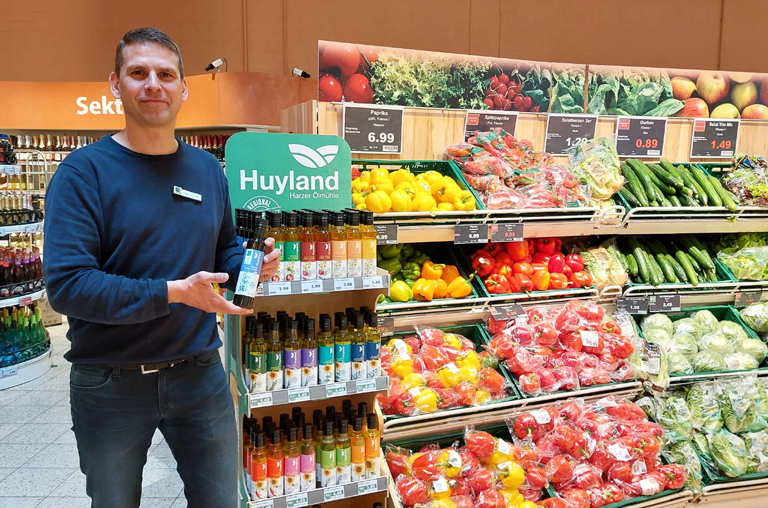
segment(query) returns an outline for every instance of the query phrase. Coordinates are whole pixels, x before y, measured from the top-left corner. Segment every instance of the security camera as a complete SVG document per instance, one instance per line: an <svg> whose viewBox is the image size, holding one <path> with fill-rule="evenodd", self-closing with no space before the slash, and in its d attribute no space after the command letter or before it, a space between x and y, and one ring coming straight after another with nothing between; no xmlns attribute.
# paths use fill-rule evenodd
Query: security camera
<svg viewBox="0 0 768 508"><path fill-rule="evenodd" d="M217 72L220 72L220 67L225 64L227 64L225 67L225 73L229 65L228 64L225 58L220 58L216 60L215 60L206 66L205 69L206 72L217 68Z"/></svg>
<svg viewBox="0 0 768 508"><path fill-rule="evenodd" d="M310 78L310 74L298 68L294 68L292 71L292 75L302 78L306 79Z"/></svg>

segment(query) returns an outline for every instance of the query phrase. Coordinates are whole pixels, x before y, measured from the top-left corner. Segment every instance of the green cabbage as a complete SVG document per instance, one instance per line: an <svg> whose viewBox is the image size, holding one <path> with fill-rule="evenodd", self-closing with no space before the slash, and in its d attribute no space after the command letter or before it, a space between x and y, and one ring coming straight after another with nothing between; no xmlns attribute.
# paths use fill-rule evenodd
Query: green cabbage
<svg viewBox="0 0 768 508"><path fill-rule="evenodd" d="M728 370L732 371L743 370L750 370L758 368L759 364L751 355L743 352L736 352L723 356Z"/></svg>
<svg viewBox="0 0 768 508"><path fill-rule="evenodd" d="M692 335L688 334L675 334L669 344L669 353L678 353L683 355L689 360L693 358L699 351L696 338Z"/></svg>
<svg viewBox="0 0 768 508"><path fill-rule="evenodd" d="M663 350L668 351L672 338L670 334L666 330L660 329L650 329L643 332L645 337L647 341L652 342L659 345Z"/></svg>
<svg viewBox="0 0 768 508"><path fill-rule="evenodd" d="M699 349L702 351L710 351L725 355L732 353L734 350L733 343L720 333L718 332L714 332L712 333L708 333L700 338L699 343Z"/></svg>
<svg viewBox="0 0 768 508"><path fill-rule="evenodd" d="M669 443L662 452L662 456L670 463L680 464L684 469L686 474L686 479L685 488L689 489L695 493L701 492L702 486L702 474L701 465L695 450L691 442L687 440L677 442Z"/></svg>
<svg viewBox="0 0 768 508"><path fill-rule="evenodd" d="M673 323L674 331L673 329L675 335L685 333L693 335L698 338L703 334L700 326L698 322L693 319L689 318L683 318L678 320Z"/></svg>
<svg viewBox="0 0 768 508"><path fill-rule="evenodd" d="M641 323L641 330L645 332L652 329L660 329L666 331L669 336L671 336L673 332L673 324L669 317L663 314L651 314L643 319Z"/></svg>
<svg viewBox="0 0 768 508"><path fill-rule="evenodd" d="M694 373L694 369L686 356L680 353L669 353L667 356L667 363L670 374L684 374L686 375Z"/></svg>
<svg viewBox="0 0 768 508"><path fill-rule="evenodd" d="M733 478L746 474L748 461L747 458L748 453L744 441L738 436L729 432L722 428L721 431L708 435L709 448L712 456L717 466L724 475Z"/></svg>
<svg viewBox="0 0 768 508"><path fill-rule="evenodd" d="M764 303L755 303L746 307L740 311L740 315L743 321L753 330L758 333L764 333L768 332L768 304Z"/></svg>
<svg viewBox="0 0 768 508"><path fill-rule="evenodd" d="M751 356L758 364L762 363L768 353L768 345L758 339L747 338L742 340L736 345L736 350L742 352Z"/></svg>
<svg viewBox="0 0 768 508"><path fill-rule="evenodd" d="M705 333L711 332L719 329L719 323L717 319L709 310L702 310L698 311L691 315L691 318L695 320L699 324L699 328Z"/></svg>
<svg viewBox="0 0 768 508"><path fill-rule="evenodd" d="M703 372L714 372L723 371L727 369L723 356L716 352L710 351L701 351L694 357L693 364L694 371L698 373Z"/></svg>
<svg viewBox="0 0 768 508"><path fill-rule="evenodd" d="M719 329L720 333L727 338L732 341L736 341L741 340L748 338L748 335L740 325L734 322L730 321L721 321Z"/></svg>

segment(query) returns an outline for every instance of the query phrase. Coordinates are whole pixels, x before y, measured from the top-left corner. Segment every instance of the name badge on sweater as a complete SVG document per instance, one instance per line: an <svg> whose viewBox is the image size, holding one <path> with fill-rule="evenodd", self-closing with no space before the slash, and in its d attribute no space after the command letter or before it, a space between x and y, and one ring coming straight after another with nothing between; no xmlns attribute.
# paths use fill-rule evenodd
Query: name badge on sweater
<svg viewBox="0 0 768 508"><path fill-rule="evenodd" d="M173 193L176 195L199 202L201 202L202 198L201 194L200 194L185 190L178 186L173 186Z"/></svg>

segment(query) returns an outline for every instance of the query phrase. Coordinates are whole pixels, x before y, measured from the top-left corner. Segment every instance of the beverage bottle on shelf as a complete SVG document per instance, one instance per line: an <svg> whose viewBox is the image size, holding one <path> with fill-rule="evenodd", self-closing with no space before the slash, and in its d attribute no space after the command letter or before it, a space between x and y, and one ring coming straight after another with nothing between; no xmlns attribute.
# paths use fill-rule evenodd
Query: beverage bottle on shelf
<svg viewBox="0 0 768 508"><path fill-rule="evenodd" d="M320 463L321 467L320 486L325 487L335 486L337 484L336 477L336 441L334 437L334 430L333 421L324 421L323 435L320 447Z"/></svg>
<svg viewBox="0 0 768 508"><path fill-rule="evenodd" d="M282 431L279 429L274 429L271 435L271 443L268 450L268 468L269 490L269 497L278 497L284 495L284 460L282 442Z"/></svg>
<svg viewBox="0 0 768 508"><path fill-rule="evenodd" d="M333 271L332 272L333 278L340 278L347 277L348 270L347 265L347 241L346 232L344 226L344 217L343 213L334 212L332 215L332 224L330 230L331 234L332 248Z"/></svg>
<svg viewBox="0 0 768 508"><path fill-rule="evenodd" d="M253 227L251 229L237 282L233 304L240 307L245 308L252 309L256 292L259 282L264 254L264 243L266 231L266 222L261 219L254 219L252 222Z"/></svg>
<svg viewBox="0 0 768 508"><path fill-rule="evenodd" d="M329 216L328 212L318 212L315 216L316 220L315 237L315 248L318 279L330 279L333 274L333 263L332 254L331 233L329 227Z"/></svg>
<svg viewBox="0 0 768 508"><path fill-rule="evenodd" d="M347 241L347 251L348 265L347 269L349 277L361 277L363 273L362 250L362 233L360 229L360 213L356 210L348 210L345 215L347 216L345 229Z"/></svg>
<svg viewBox="0 0 768 508"><path fill-rule="evenodd" d="M376 275L377 256L376 249L376 231L373 224L374 218L373 212L367 211L361 212L362 218L362 224L360 228L362 236L362 252L363 276L372 276Z"/></svg>
<svg viewBox="0 0 768 508"><path fill-rule="evenodd" d="M54 150L53 139L52 135L47 135L47 141L45 150L50 152Z"/></svg>
<svg viewBox="0 0 768 508"><path fill-rule="evenodd" d="M284 223L286 227L284 231L285 265L285 280L290 281L297 280L301 280L300 240L298 225L298 218L296 212L286 212L284 215Z"/></svg>
<svg viewBox="0 0 768 508"><path fill-rule="evenodd" d="M378 430L378 421L375 413L369 413L367 416L367 429L365 433L366 461L366 477L370 479L380 476L380 434Z"/></svg>
<svg viewBox="0 0 768 508"><path fill-rule="evenodd" d="M255 500L263 500L269 497L268 457L265 442L265 436L264 432L257 432L255 435L255 440L251 456L251 467L252 491L251 498Z"/></svg>
<svg viewBox="0 0 768 508"><path fill-rule="evenodd" d="M354 417L350 440L351 450L351 481L355 482L366 479L367 475L365 465L365 438L363 432L363 416L358 415Z"/></svg>
<svg viewBox="0 0 768 508"><path fill-rule="evenodd" d="M355 319L355 315L357 311L355 307L346 307L344 313L347 317L348 331L351 335L354 329Z"/></svg>
<svg viewBox="0 0 768 508"><path fill-rule="evenodd" d="M342 313L337 313L337 327L334 333L334 338L335 346L334 350L335 354L335 382L345 382L351 380L351 345L347 322L347 317Z"/></svg>
<svg viewBox="0 0 768 508"><path fill-rule="evenodd" d="M300 237L301 276L301 280L312 280L317 279L317 260L316 253L315 232L312 212L300 213L303 226L301 230Z"/></svg>
<svg viewBox="0 0 768 508"><path fill-rule="evenodd" d="M351 380L358 380L367 378L367 367L365 351L366 347L366 338L364 316L359 313L355 313L353 330L351 334Z"/></svg>
<svg viewBox="0 0 768 508"><path fill-rule="evenodd" d="M322 414L322 410L315 410L313 417L314 435L313 443L315 451L315 478L316 486L319 486L322 477L321 460L321 446L324 433L324 425L325 419Z"/></svg>
<svg viewBox="0 0 768 508"><path fill-rule="evenodd" d="M284 389L283 370L283 366L282 362L283 356L283 347L280 341L279 332L279 323L275 321L270 323L270 331L267 343L267 391L272 391Z"/></svg>
<svg viewBox="0 0 768 508"><path fill-rule="evenodd" d="M315 320L311 318L304 320L304 336L302 342L302 356L301 363L302 367L301 382L301 387L313 386L318 384L318 342L315 336Z"/></svg>
<svg viewBox="0 0 768 508"><path fill-rule="evenodd" d="M336 464L337 485L343 485L351 482L351 444L349 436L348 421L342 418L340 421L339 428L336 440Z"/></svg>
<svg viewBox="0 0 768 508"><path fill-rule="evenodd" d="M301 387L301 375L302 371L301 367L302 345L298 338L298 323L289 317L285 319L286 327L286 334L284 343L283 358L284 380L284 388L291 389Z"/></svg>
<svg viewBox="0 0 768 508"><path fill-rule="evenodd" d="M284 448L284 478L285 476L284 491L285 495L289 495L301 492L301 479L300 452L297 440L297 428L292 426L288 431L288 436Z"/></svg>
<svg viewBox="0 0 768 508"><path fill-rule="evenodd" d="M329 384L334 382L335 378L335 344L334 337L332 332L331 319L327 314L320 314L320 333L318 336L318 384Z"/></svg>
<svg viewBox="0 0 768 508"><path fill-rule="evenodd" d="M316 488L316 453L314 441L313 423L306 423L301 427L303 428L300 455L300 467L301 471L300 492L306 492Z"/></svg>
<svg viewBox="0 0 768 508"><path fill-rule="evenodd" d="M267 212L266 216L270 226L267 232L267 236L274 238L274 248L280 250L278 269L271 279L273 281L280 281L285 280L285 260L284 237L284 231L281 222L281 213Z"/></svg>
<svg viewBox="0 0 768 508"><path fill-rule="evenodd" d="M364 435L367 430L367 422L368 406L366 402L358 402L358 409L357 413L362 419L362 431Z"/></svg>
<svg viewBox="0 0 768 508"><path fill-rule="evenodd" d="M24 270L22 266L20 257L19 257L18 253L13 256L13 266L11 270L12 281L14 284L18 284L24 282L25 278L24 274Z"/></svg>
<svg viewBox="0 0 768 508"><path fill-rule="evenodd" d="M258 393L267 391L267 345L264 336L264 328L263 323L258 322L254 322L253 327L253 337L249 349L249 376L251 393Z"/></svg>
<svg viewBox="0 0 768 508"><path fill-rule="evenodd" d="M380 359L380 350L381 338L378 326L378 317L376 312L369 312L367 315L366 339L365 354L367 366L367 378L375 378L381 376Z"/></svg>

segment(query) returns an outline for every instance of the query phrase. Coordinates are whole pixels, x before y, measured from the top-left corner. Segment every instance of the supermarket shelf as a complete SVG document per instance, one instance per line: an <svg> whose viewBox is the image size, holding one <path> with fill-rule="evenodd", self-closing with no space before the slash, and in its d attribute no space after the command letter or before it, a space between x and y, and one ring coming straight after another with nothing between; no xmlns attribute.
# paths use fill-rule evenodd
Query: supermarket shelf
<svg viewBox="0 0 768 508"><path fill-rule="evenodd" d="M730 508L737 505L741 508L765 508L768 495L768 478L764 478L754 480L738 481L719 484L715 484L704 487L702 493L697 500L697 504L705 505L709 508Z"/></svg>
<svg viewBox="0 0 768 508"><path fill-rule="evenodd" d="M6 226L0 226L0 236L4 236L9 234L22 233L35 233L43 231L44 221L26 224Z"/></svg>
<svg viewBox="0 0 768 508"><path fill-rule="evenodd" d="M45 294L45 289L42 289L33 293L16 297L12 297L3 299L0 299L0 308L10 307L18 305L27 305L35 301L39 300L43 298Z"/></svg>
<svg viewBox="0 0 768 508"><path fill-rule="evenodd" d="M269 392L252 393L248 394L249 406L252 409L289 404L294 404L309 401L321 400L363 393L386 391L389 386L389 376L382 376L375 378L306 387L301 388L277 390Z"/></svg>
<svg viewBox="0 0 768 508"><path fill-rule="evenodd" d="M284 496L258 501L252 501L248 503L249 508L300 508L316 504L326 503L343 499L348 499L378 492L385 492L388 488L388 478L385 476L373 479L355 482L339 486L318 489L303 493Z"/></svg>
<svg viewBox="0 0 768 508"><path fill-rule="evenodd" d="M345 291L376 289L388 289L390 285L390 279L388 273L380 269L377 269L377 275L368 277L354 277L331 279L303 280L299 280L279 282L263 282L260 286L263 296L277 296L327 293Z"/></svg>
<svg viewBox="0 0 768 508"><path fill-rule="evenodd" d="M688 507L695 497L691 491L681 491L670 495L635 504L630 504L634 508L679 508Z"/></svg>
<svg viewBox="0 0 768 508"><path fill-rule="evenodd" d="M52 348L50 346L47 351L41 355L16 365L0 368L0 390L2 390L22 384L33 380L45 374L51 367Z"/></svg>

